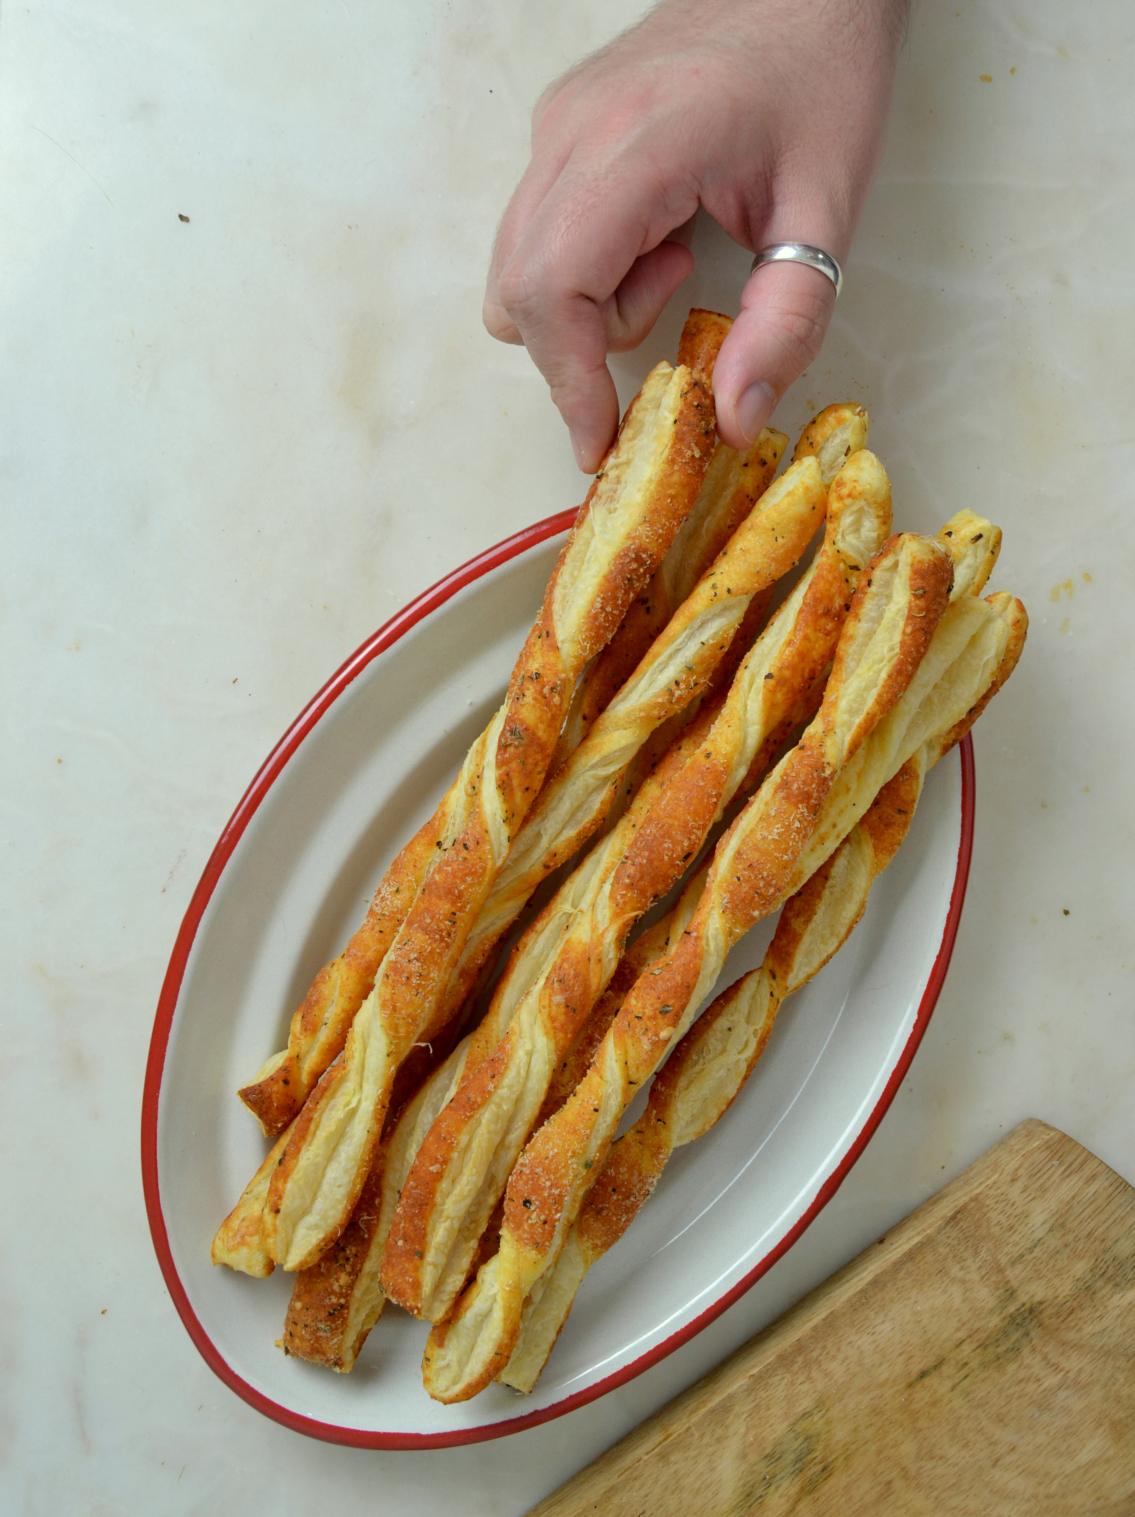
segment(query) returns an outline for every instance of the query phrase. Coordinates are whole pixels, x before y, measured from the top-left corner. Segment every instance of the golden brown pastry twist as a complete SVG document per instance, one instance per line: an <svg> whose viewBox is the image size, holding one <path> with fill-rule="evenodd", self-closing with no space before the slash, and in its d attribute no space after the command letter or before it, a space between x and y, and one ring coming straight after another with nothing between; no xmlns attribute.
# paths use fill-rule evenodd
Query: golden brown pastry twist
<svg viewBox="0 0 1135 1517"><path fill-rule="evenodd" d="M466 825L428 874L379 969L374 987L356 1015L342 1053L307 1100L270 1182L265 1212L266 1241L271 1256L289 1270L313 1263L347 1223L373 1161L396 1069L431 1017L508 848L542 783L578 674L615 631L630 601L657 566L697 493L709 456L714 419L706 372L662 364L648 378L556 564L539 617L513 672L506 700L490 727L482 770L470 778L473 791Z"/></svg>
<svg viewBox="0 0 1135 1517"><path fill-rule="evenodd" d="M740 453L719 442L714 449L699 495L656 572L629 610L616 635L579 680L549 771L553 776L587 736L593 724L634 671L656 637L750 511L775 474L788 439L776 430L764 429L751 449Z"/></svg>
<svg viewBox="0 0 1135 1517"><path fill-rule="evenodd" d="M613 640L609 624L658 569L660 548L667 551L690 503L691 483L699 488L705 472L704 451L712 439L713 419L709 382L716 353L732 321L716 313L693 309L682 332L677 370L659 364L629 408L618 438L581 510L578 527L593 513L598 520L619 517L619 496L643 499L642 464L655 472L646 483L649 511L637 534L615 519L616 532L625 531L611 562L616 571L606 586L612 600L596 614L592 605L588 637L602 625L605 640ZM341 954L321 970L292 1019L287 1048L274 1055L239 1094L269 1136L276 1136L289 1124L344 1045L353 1018L372 989L379 968L417 894L442 855L469 824L490 739L500 741L492 726L475 741L461 772L435 812L390 864L364 921ZM576 565L562 565L572 586L579 571L584 593L604 587L603 554L580 552L574 534L563 556L573 549ZM570 653L570 619L561 603L557 634L569 633L565 649ZM575 681L570 679L566 699L571 700Z"/></svg>

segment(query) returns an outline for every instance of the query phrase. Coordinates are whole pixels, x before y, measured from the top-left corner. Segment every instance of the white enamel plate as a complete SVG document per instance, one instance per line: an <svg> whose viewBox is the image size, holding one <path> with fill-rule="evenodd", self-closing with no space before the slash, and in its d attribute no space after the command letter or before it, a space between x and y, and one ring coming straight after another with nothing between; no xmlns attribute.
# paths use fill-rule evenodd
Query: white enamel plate
<svg viewBox="0 0 1135 1517"><path fill-rule="evenodd" d="M261 1282L210 1265L210 1238L264 1155L266 1144L234 1093L285 1040L290 1016L319 967L342 950L389 860L431 811L503 694L510 668L535 615L570 512L503 542L420 597L364 644L308 706L254 779L213 852L178 935L155 1021L144 1098L143 1171L154 1245L176 1307L201 1354L230 1388L269 1417L314 1437L368 1447L426 1447L491 1439L558 1416L630 1379L689 1339L753 1284L798 1237L839 1186L885 1112L918 1046L946 972L964 894L973 818L972 751L967 743L932 773L905 847L876 886L863 923L831 965L787 1003L756 1071L732 1109L704 1139L676 1153L640 1218L589 1275L537 1389L527 1398L496 1385L464 1405L444 1407L429 1400L419 1378L426 1326L388 1307L350 1375L340 1376L286 1357L276 1348L292 1281L280 1272ZM743 941L728 961L721 986L761 961L768 926Z"/></svg>

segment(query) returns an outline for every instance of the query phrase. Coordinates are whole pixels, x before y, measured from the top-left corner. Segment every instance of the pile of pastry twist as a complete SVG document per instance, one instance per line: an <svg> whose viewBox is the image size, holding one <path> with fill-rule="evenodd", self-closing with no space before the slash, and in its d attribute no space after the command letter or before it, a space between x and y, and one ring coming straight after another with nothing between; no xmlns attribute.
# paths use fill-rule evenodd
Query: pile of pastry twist
<svg viewBox="0 0 1135 1517"><path fill-rule="evenodd" d="M760 1056L783 999L816 974L856 926L873 883L908 831L927 770L962 737L1017 663L1028 623L1022 604L1006 593L980 598L1000 548L1000 530L966 509L933 537L891 533L891 491L858 405L830 405L803 432L786 471L774 478L788 439L767 429L745 454L714 443L711 368L729 321L692 311L674 368L663 362L647 378L566 542L500 708L432 817L393 860L359 932L319 975L292 1020L288 1043L239 1094L275 1143L214 1239L213 1260L261 1277L278 1265L296 1274L281 1345L292 1355L348 1372L388 1299L432 1324L423 1365L426 1389L444 1403L467 1399L494 1379L530 1391L549 1355L589 1267L619 1239L653 1189L672 1150L704 1134L730 1106ZM707 1004L729 951L751 925L784 906L763 964ZM493 980L495 958L539 886L558 870L554 891L516 939ZM823 528L815 555L769 617L769 601ZM649 1084L643 1116L617 1138L626 1107ZM677 904L635 937L644 915L673 892Z"/></svg>

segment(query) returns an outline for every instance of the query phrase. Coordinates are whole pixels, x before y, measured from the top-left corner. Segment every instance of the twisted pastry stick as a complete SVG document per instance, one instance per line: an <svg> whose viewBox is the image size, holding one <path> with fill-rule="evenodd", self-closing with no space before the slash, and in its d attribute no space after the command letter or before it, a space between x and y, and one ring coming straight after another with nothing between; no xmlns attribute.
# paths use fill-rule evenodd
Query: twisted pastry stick
<svg viewBox="0 0 1135 1517"><path fill-rule="evenodd" d="M465 829L477 802L478 781L494 730L492 725L475 741L461 772L435 812L392 862L379 886L364 921L341 954L321 970L292 1019L287 1048L274 1055L238 1094L269 1136L278 1136L297 1114L318 1081L342 1049L354 1016L373 987L378 969L417 894L441 856ZM674 491L670 501L654 500L655 530L627 533L611 584L618 584L620 568L637 582L621 584L609 612L636 595L644 580L656 572L660 549L668 550L684 509L689 509L689 485L703 474L702 456L714 423L708 382L718 349L732 322L728 318L709 311L692 310L682 332L677 370L658 365L628 409L616 442L581 509L577 525L590 534L585 518L615 519L627 509L618 498L666 493L668 469ZM575 553L591 589L603 566L575 543ZM655 478L643 481L643 470L662 465ZM693 387L684 387L682 375L693 376ZM563 565L568 579L574 583L572 565Z"/></svg>
<svg viewBox="0 0 1135 1517"><path fill-rule="evenodd" d="M554 774L584 739L594 721L637 666L649 646L736 529L776 469L788 440L783 434L766 428L748 452L738 453L719 443L714 450L699 497L679 530L672 545L641 596L632 604L618 633L579 682L549 771ZM685 331L679 343L678 364L697 366ZM749 468L766 476L759 488L745 477ZM842 416L823 427L824 438L844 420ZM718 316L723 335L733 323L727 318ZM864 414L859 445L865 445L866 421Z"/></svg>
<svg viewBox="0 0 1135 1517"><path fill-rule="evenodd" d="M383 1260L383 1287L402 1307L435 1321L443 1319L461 1289L482 1232L541 1108L552 1073L614 971L627 935L637 918L680 877L725 803L746 775L755 748L827 665L848 594L843 528L854 523L857 540L869 520L880 537L889 513L889 492L881 467L871 454L858 452L832 484L833 525L818 561L825 577L812 576L790 601L781 626L760 640L743 665L721 710L699 718L686 762L673 765L648 801L640 794L630 811L566 882L543 918L518 945L456 1093L436 1121L407 1179ZM801 634L789 661L768 666L766 646L781 650L793 631ZM813 615L805 626L797 612L806 600ZM814 460L806 458L792 468L819 472ZM490 1040L502 1023L506 1030L495 1048ZM564 925L554 928L553 909Z"/></svg>
<svg viewBox="0 0 1135 1517"><path fill-rule="evenodd" d="M288 1270L312 1264L347 1223L375 1156L395 1070L431 1017L508 848L541 785L579 672L612 635L631 600L657 565L696 495L708 461L714 416L704 367L700 372L660 365L649 378L556 564L541 613L514 670L505 702L491 726L466 825L427 876L378 971L374 987L353 1021L339 1061L329 1068L305 1105L270 1182L264 1224L268 1253Z"/></svg>
<svg viewBox="0 0 1135 1517"><path fill-rule="evenodd" d="M950 730L936 734L887 783L837 850L786 904L761 967L740 978L701 1015L654 1080L646 1110L636 1124L612 1145L552 1270L526 1298L518 1340L500 1380L522 1391L531 1391L568 1316L575 1295L588 1269L620 1238L652 1191L672 1150L702 1136L729 1109L763 1051L783 999L808 982L841 947L861 919L873 881L890 862L909 829L927 771L967 732L979 713L1011 674L1023 648L1028 620L1020 601L997 595L989 601L1010 627L1007 648L980 703Z"/></svg>
<svg viewBox="0 0 1135 1517"><path fill-rule="evenodd" d="M265 1278L273 1272L274 1264L265 1246L262 1223L264 1205L271 1176L286 1146L291 1130L290 1126L277 1140L243 1191L236 1205L225 1219L214 1238L211 1248L211 1258L214 1265L222 1264L256 1278Z"/></svg>
<svg viewBox="0 0 1135 1517"><path fill-rule="evenodd" d="M441 1401L467 1399L505 1366L515 1344L524 1298L553 1264L588 1188L592 1169L603 1160L625 1106L689 1024L733 944L751 924L790 895L792 873L837 776L894 709L920 669L946 605L954 568L948 555L933 540L906 536L890 539L863 575L842 633L820 711L800 742L783 758L718 845L704 891L689 926L671 950L637 980L588 1073L571 1098L531 1141L509 1179L499 1253L482 1267L451 1320L431 1333L423 1368L428 1392Z"/></svg>

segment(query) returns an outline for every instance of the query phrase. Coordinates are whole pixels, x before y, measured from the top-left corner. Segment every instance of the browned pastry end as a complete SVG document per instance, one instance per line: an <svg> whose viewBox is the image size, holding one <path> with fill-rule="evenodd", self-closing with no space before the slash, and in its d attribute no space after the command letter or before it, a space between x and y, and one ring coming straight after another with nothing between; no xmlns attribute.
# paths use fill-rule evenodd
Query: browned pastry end
<svg viewBox="0 0 1135 1517"><path fill-rule="evenodd" d="M265 1245L263 1230L263 1208L271 1176L283 1152L290 1134L289 1130L280 1136L253 1176L233 1209L223 1221L214 1238L211 1248L211 1258L214 1265L221 1264L257 1278L265 1278L273 1272L274 1265Z"/></svg>

